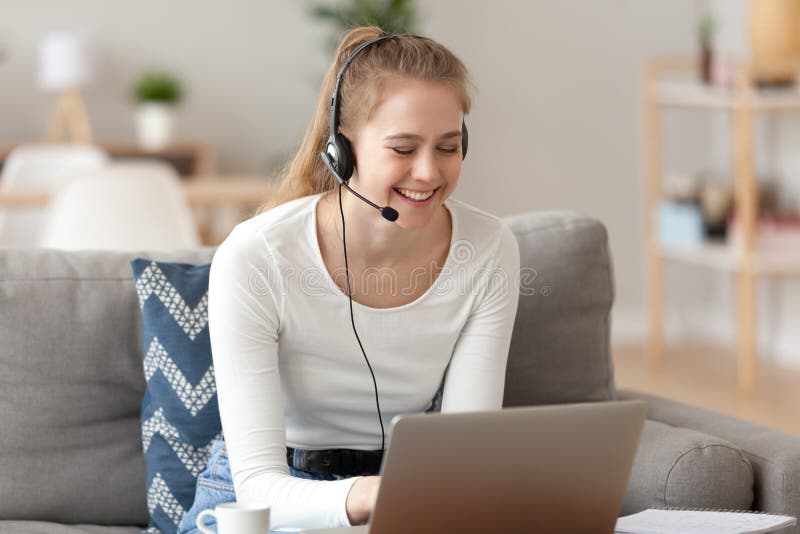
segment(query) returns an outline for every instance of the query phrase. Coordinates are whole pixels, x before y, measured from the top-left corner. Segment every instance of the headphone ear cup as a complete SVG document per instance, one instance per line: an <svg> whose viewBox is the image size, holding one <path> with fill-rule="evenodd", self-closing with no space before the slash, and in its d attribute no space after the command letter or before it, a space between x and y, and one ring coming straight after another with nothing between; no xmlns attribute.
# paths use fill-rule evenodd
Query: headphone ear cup
<svg viewBox="0 0 800 534"><path fill-rule="evenodd" d="M468 146L468 131L465 123L462 119L462 161L466 157Z"/></svg>
<svg viewBox="0 0 800 534"><path fill-rule="evenodd" d="M336 167L339 172L341 178L345 181L349 180L353 173L354 167L354 157L351 145L348 139L344 136L338 133L336 133L334 140L338 156L336 163Z"/></svg>

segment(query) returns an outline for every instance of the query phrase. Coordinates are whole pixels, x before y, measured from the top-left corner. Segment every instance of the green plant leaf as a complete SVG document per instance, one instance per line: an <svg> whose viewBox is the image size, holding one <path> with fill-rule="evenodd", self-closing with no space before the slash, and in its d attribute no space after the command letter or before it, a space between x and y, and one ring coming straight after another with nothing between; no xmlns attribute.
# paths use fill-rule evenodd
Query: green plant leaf
<svg viewBox="0 0 800 534"><path fill-rule="evenodd" d="M180 101L183 95L181 85L177 78L167 72L156 70L150 70L143 73L135 82L133 88L133 94L136 100L140 102L149 102L176 103Z"/></svg>
<svg viewBox="0 0 800 534"><path fill-rule="evenodd" d="M310 11L313 17L333 25L337 36L353 27L367 25L375 25L390 33L414 33L417 22L417 16L413 0L348 0L330 4L324 4L316 2Z"/></svg>

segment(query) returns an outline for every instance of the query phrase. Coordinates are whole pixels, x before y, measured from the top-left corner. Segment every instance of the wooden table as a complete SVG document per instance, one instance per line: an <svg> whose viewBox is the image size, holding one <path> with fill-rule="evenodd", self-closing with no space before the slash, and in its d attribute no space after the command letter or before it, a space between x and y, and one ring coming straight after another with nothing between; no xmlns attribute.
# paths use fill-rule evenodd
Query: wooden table
<svg viewBox="0 0 800 534"><path fill-rule="evenodd" d="M252 216L257 208L266 202L275 194L276 184L265 176L230 175L226 176L200 176L181 182L181 187L194 211L198 221L198 230L205 245L217 245L227 234L231 228L214 229L214 215L221 210L228 211L230 221L228 226ZM51 199L52 191L32 189L0 189L0 209L18 209L45 208Z"/></svg>
<svg viewBox="0 0 800 534"><path fill-rule="evenodd" d="M135 141L117 140L94 140L91 144L97 146L112 159L154 159L170 165L181 177L193 179L200 176L214 175L217 171L214 151L204 143L190 140L176 140L168 146L158 150L146 150L138 146ZM41 144L41 140L30 139L26 140L0 140L0 169L9 154L16 146L28 144Z"/></svg>

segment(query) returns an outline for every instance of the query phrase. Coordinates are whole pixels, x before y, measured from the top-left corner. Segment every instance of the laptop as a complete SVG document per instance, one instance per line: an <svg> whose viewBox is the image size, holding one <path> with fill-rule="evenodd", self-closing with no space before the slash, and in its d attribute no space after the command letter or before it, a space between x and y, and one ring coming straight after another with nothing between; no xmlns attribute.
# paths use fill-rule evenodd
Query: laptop
<svg viewBox="0 0 800 534"><path fill-rule="evenodd" d="M303 531L307 534L368 534L447 533L474 534L528 532L586 534L612 534L620 510L647 410L644 401L606 402L512 408L489 412L404 415L394 418L390 444L381 471L382 477L375 508L368 525L352 527Z"/></svg>

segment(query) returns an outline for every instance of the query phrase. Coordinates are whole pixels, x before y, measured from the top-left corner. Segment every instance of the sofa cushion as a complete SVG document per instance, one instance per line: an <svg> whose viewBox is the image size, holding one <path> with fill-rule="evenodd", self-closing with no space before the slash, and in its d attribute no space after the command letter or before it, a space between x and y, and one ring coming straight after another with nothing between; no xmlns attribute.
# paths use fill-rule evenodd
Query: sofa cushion
<svg viewBox="0 0 800 534"><path fill-rule="evenodd" d="M649 508L677 507L750 510L753 503L754 476L750 462L740 449L726 441L697 431L648 420L645 425L627 489L622 509L623 516Z"/></svg>
<svg viewBox="0 0 800 534"><path fill-rule="evenodd" d="M36 521L0 521L0 534L139 534L142 530L136 527L124 526L76 525L69 525L56 523Z"/></svg>
<svg viewBox="0 0 800 534"><path fill-rule="evenodd" d="M175 533L180 520L193 503L197 476L207 467L212 440L222 438L208 327L208 287L210 263L200 265L160 262L140 258L131 262L142 315L142 341L145 378L147 382L141 413L143 449L147 470L147 497L151 528L163 534Z"/></svg>
<svg viewBox="0 0 800 534"><path fill-rule="evenodd" d="M140 312L129 262L144 253L120 253L101 251L31 250L0 250L0 436L0 520L35 520L79 524L118 525L146 525L148 520L140 420L141 401L146 387L142 367ZM163 261L209 262L213 254L212 248L149 255Z"/></svg>
<svg viewBox="0 0 800 534"><path fill-rule="evenodd" d="M519 241L521 266L519 306L511 340L506 379L504 406L513 406L610 400L615 396L610 347L609 321L613 295L613 280L605 227L600 222L570 213L549 212L515 215L505 219Z"/></svg>

